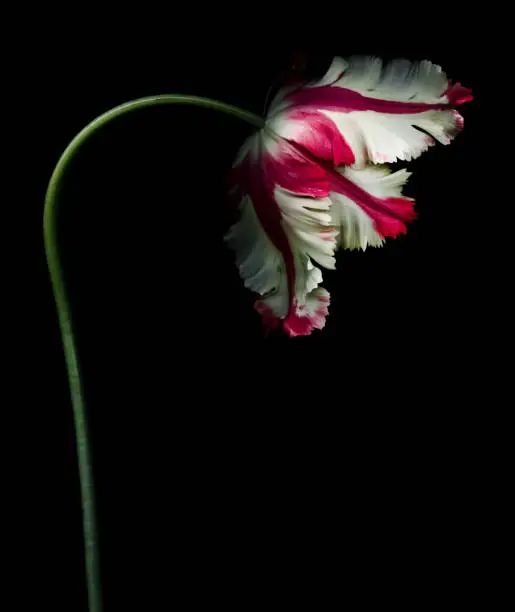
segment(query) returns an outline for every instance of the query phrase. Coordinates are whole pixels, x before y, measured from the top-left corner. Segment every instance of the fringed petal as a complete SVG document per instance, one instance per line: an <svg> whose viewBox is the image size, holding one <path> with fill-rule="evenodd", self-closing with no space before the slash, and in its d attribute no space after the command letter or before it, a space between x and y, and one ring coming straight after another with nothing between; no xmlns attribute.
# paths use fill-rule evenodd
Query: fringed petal
<svg viewBox="0 0 515 612"><path fill-rule="evenodd" d="M286 95L282 110L269 118L269 124L278 135L305 148L318 158L331 161L336 165L344 164L362 166L369 162L381 163L415 159L437 141L447 145L463 127L463 119L454 107L472 99L471 91L458 84L452 85L440 67L428 61L416 62L400 59L385 64L377 57L354 57L346 61L336 57L325 76L319 81Z"/></svg>
<svg viewBox="0 0 515 612"><path fill-rule="evenodd" d="M364 249L368 246L382 246L385 237L393 237L406 232L406 225L415 218L413 199L402 196L402 188L411 174L404 169L391 174L386 167L370 166L364 169L348 168L338 169L332 173L332 188L330 197L333 204L331 210L333 222L340 231L340 247L348 249Z"/></svg>

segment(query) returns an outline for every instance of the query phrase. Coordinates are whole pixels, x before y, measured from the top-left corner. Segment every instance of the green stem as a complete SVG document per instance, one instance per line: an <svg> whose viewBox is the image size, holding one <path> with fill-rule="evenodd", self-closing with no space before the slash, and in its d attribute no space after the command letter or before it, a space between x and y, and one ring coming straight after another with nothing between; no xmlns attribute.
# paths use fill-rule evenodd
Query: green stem
<svg viewBox="0 0 515 612"><path fill-rule="evenodd" d="M122 104L101 115L84 128L71 142L61 156L52 174L46 194L44 214L44 242L51 282L56 304L72 401L76 438L82 505L88 599L90 612L101 612L102 606L94 492L90 445L85 405L69 304L57 242L57 217L59 194L68 168L75 155L85 141L104 125L116 118L131 111L151 106L165 104L186 104L215 109L238 117L260 128L264 126L264 120L259 116L222 102L195 96L179 95L171 94L142 98Z"/></svg>

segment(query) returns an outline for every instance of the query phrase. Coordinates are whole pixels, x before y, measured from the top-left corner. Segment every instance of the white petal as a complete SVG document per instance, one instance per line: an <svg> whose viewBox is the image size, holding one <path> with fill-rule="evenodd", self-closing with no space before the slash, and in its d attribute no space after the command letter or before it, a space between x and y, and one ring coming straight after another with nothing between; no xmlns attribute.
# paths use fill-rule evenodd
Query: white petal
<svg viewBox="0 0 515 612"><path fill-rule="evenodd" d="M417 116L415 125L423 129L440 142L445 145L449 144L452 139L461 128L463 121L460 115L454 110L446 111L428 111Z"/></svg>
<svg viewBox="0 0 515 612"><path fill-rule="evenodd" d="M275 316L282 319L286 316L289 310L289 295L287 278L285 274L282 274L280 278L279 283L275 289L271 293L264 296L260 301L269 309L270 309Z"/></svg>
<svg viewBox="0 0 515 612"><path fill-rule="evenodd" d="M384 64L380 58L369 56L353 56L348 59L347 68L341 78L336 82L335 86L351 89L369 97L390 100L434 103L443 101L442 96L448 85L447 77L440 67L426 60L419 62L411 62L406 59L394 59Z"/></svg>
<svg viewBox="0 0 515 612"><path fill-rule="evenodd" d="M322 274L319 268L313 266L312 262L308 259L307 265L306 284L306 292L309 293L319 285L322 281Z"/></svg>
<svg viewBox="0 0 515 612"><path fill-rule="evenodd" d="M319 198L303 197L279 187L275 189L275 198L281 210L284 219L292 226L308 230L312 229L320 231L322 227L330 225L331 219L329 212L330 202L329 198Z"/></svg>
<svg viewBox="0 0 515 612"><path fill-rule="evenodd" d="M295 304L304 304L308 294L322 282L322 273L319 268L315 267L312 263L309 257L298 248L296 248L296 243L292 241L295 270Z"/></svg>
<svg viewBox="0 0 515 612"><path fill-rule="evenodd" d="M246 287L253 291L262 295L274 292L273 309L274 314L279 317L284 317L288 310L288 296L284 261L281 253L271 242L258 219L250 197L245 196L240 203L241 218L230 229L225 238L231 249L235 251L237 265Z"/></svg>
<svg viewBox="0 0 515 612"><path fill-rule="evenodd" d="M274 192L275 198L283 215L283 227L288 236L291 248L294 252L298 251L316 261L323 266L332 270L335 266L334 251L336 247L336 230L331 226L332 221L329 209L331 203L328 198L309 198L295 195L281 188L277 187Z"/></svg>

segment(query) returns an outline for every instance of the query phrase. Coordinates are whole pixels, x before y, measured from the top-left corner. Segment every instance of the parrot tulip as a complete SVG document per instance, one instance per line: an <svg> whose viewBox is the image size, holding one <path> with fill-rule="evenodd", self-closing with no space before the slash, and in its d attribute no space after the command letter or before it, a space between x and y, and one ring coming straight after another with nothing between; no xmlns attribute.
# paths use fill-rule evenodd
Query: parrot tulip
<svg viewBox="0 0 515 612"><path fill-rule="evenodd" d="M426 61L411 63L406 60L394 60L387 64L374 57L355 57L347 61L337 56L321 80L300 85L289 84L278 91L271 105L263 128L244 143L232 168L232 194L239 199L239 219L229 230L226 239L236 255L236 262L246 287L260 295L255 305L267 327L280 327L291 336L306 335L324 326L330 300L328 292L321 287L322 275L320 267L334 269L336 248L364 249L368 246L381 246L386 238L405 233L407 224L415 217L413 199L402 196L402 188L410 174L406 169L391 173L384 163L415 159L437 141L447 145L463 127L463 119L454 107L472 99L471 92L459 84L451 85L440 67Z"/></svg>

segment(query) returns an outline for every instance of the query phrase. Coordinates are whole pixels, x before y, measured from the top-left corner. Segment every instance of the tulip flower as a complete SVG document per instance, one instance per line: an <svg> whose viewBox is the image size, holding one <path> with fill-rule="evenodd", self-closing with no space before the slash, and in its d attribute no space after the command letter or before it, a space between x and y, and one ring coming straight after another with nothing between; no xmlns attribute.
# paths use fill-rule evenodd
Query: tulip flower
<svg viewBox="0 0 515 612"><path fill-rule="evenodd" d="M289 336L305 335L324 327L330 299L327 291L321 287L322 273L319 267L334 269L336 248L364 249L368 246L382 246L386 238L405 233L407 224L415 217L413 199L402 196L402 188L410 174L406 169L391 173L384 163L417 158L437 140L447 145L463 127L463 119L454 107L472 99L470 90L449 82L441 68L427 61L412 63L406 60L395 60L385 65L377 57L356 57L347 61L335 57L326 74L318 81L300 86L290 84L279 91L272 102L264 127L245 142L236 159L231 177L233 195L239 199L239 218L225 237L235 253L237 265L246 287L260 295L255 305L267 327L281 327Z"/></svg>
<svg viewBox="0 0 515 612"><path fill-rule="evenodd" d="M384 163L416 158L437 140L447 145L463 127L463 121L455 108L473 97L461 84L451 85L440 68L426 61L412 64L400 59L385 65L376 58L335 59L321 80L301 84L292 82L291 74L284 77L286 83L273 99L266 119L220 101L184 94L166 94L141 98L119 105L96 118L75 136L60 157L49 180L43 217L44 243L62 340L75 426L83 519L85 561L89 612L101 612L103 601L100 584L99 554L87 414L69 300L58 239L58 209L68 171L82 145L109 122L125 114L156 105L191 105L229 114L254 126L259 130L245 142L234 163L232 193L237 198L239 218L226 235L245 285L260 296L255 305L267 328L280 328L290 336L306 335L325 326L330 297L322 286L322 268L334 269L337 248L356 249L383 245L385 238L402 234L414 216L413 200L402 195L402 188L410 174L405 169L391 173Z"/></svg>

